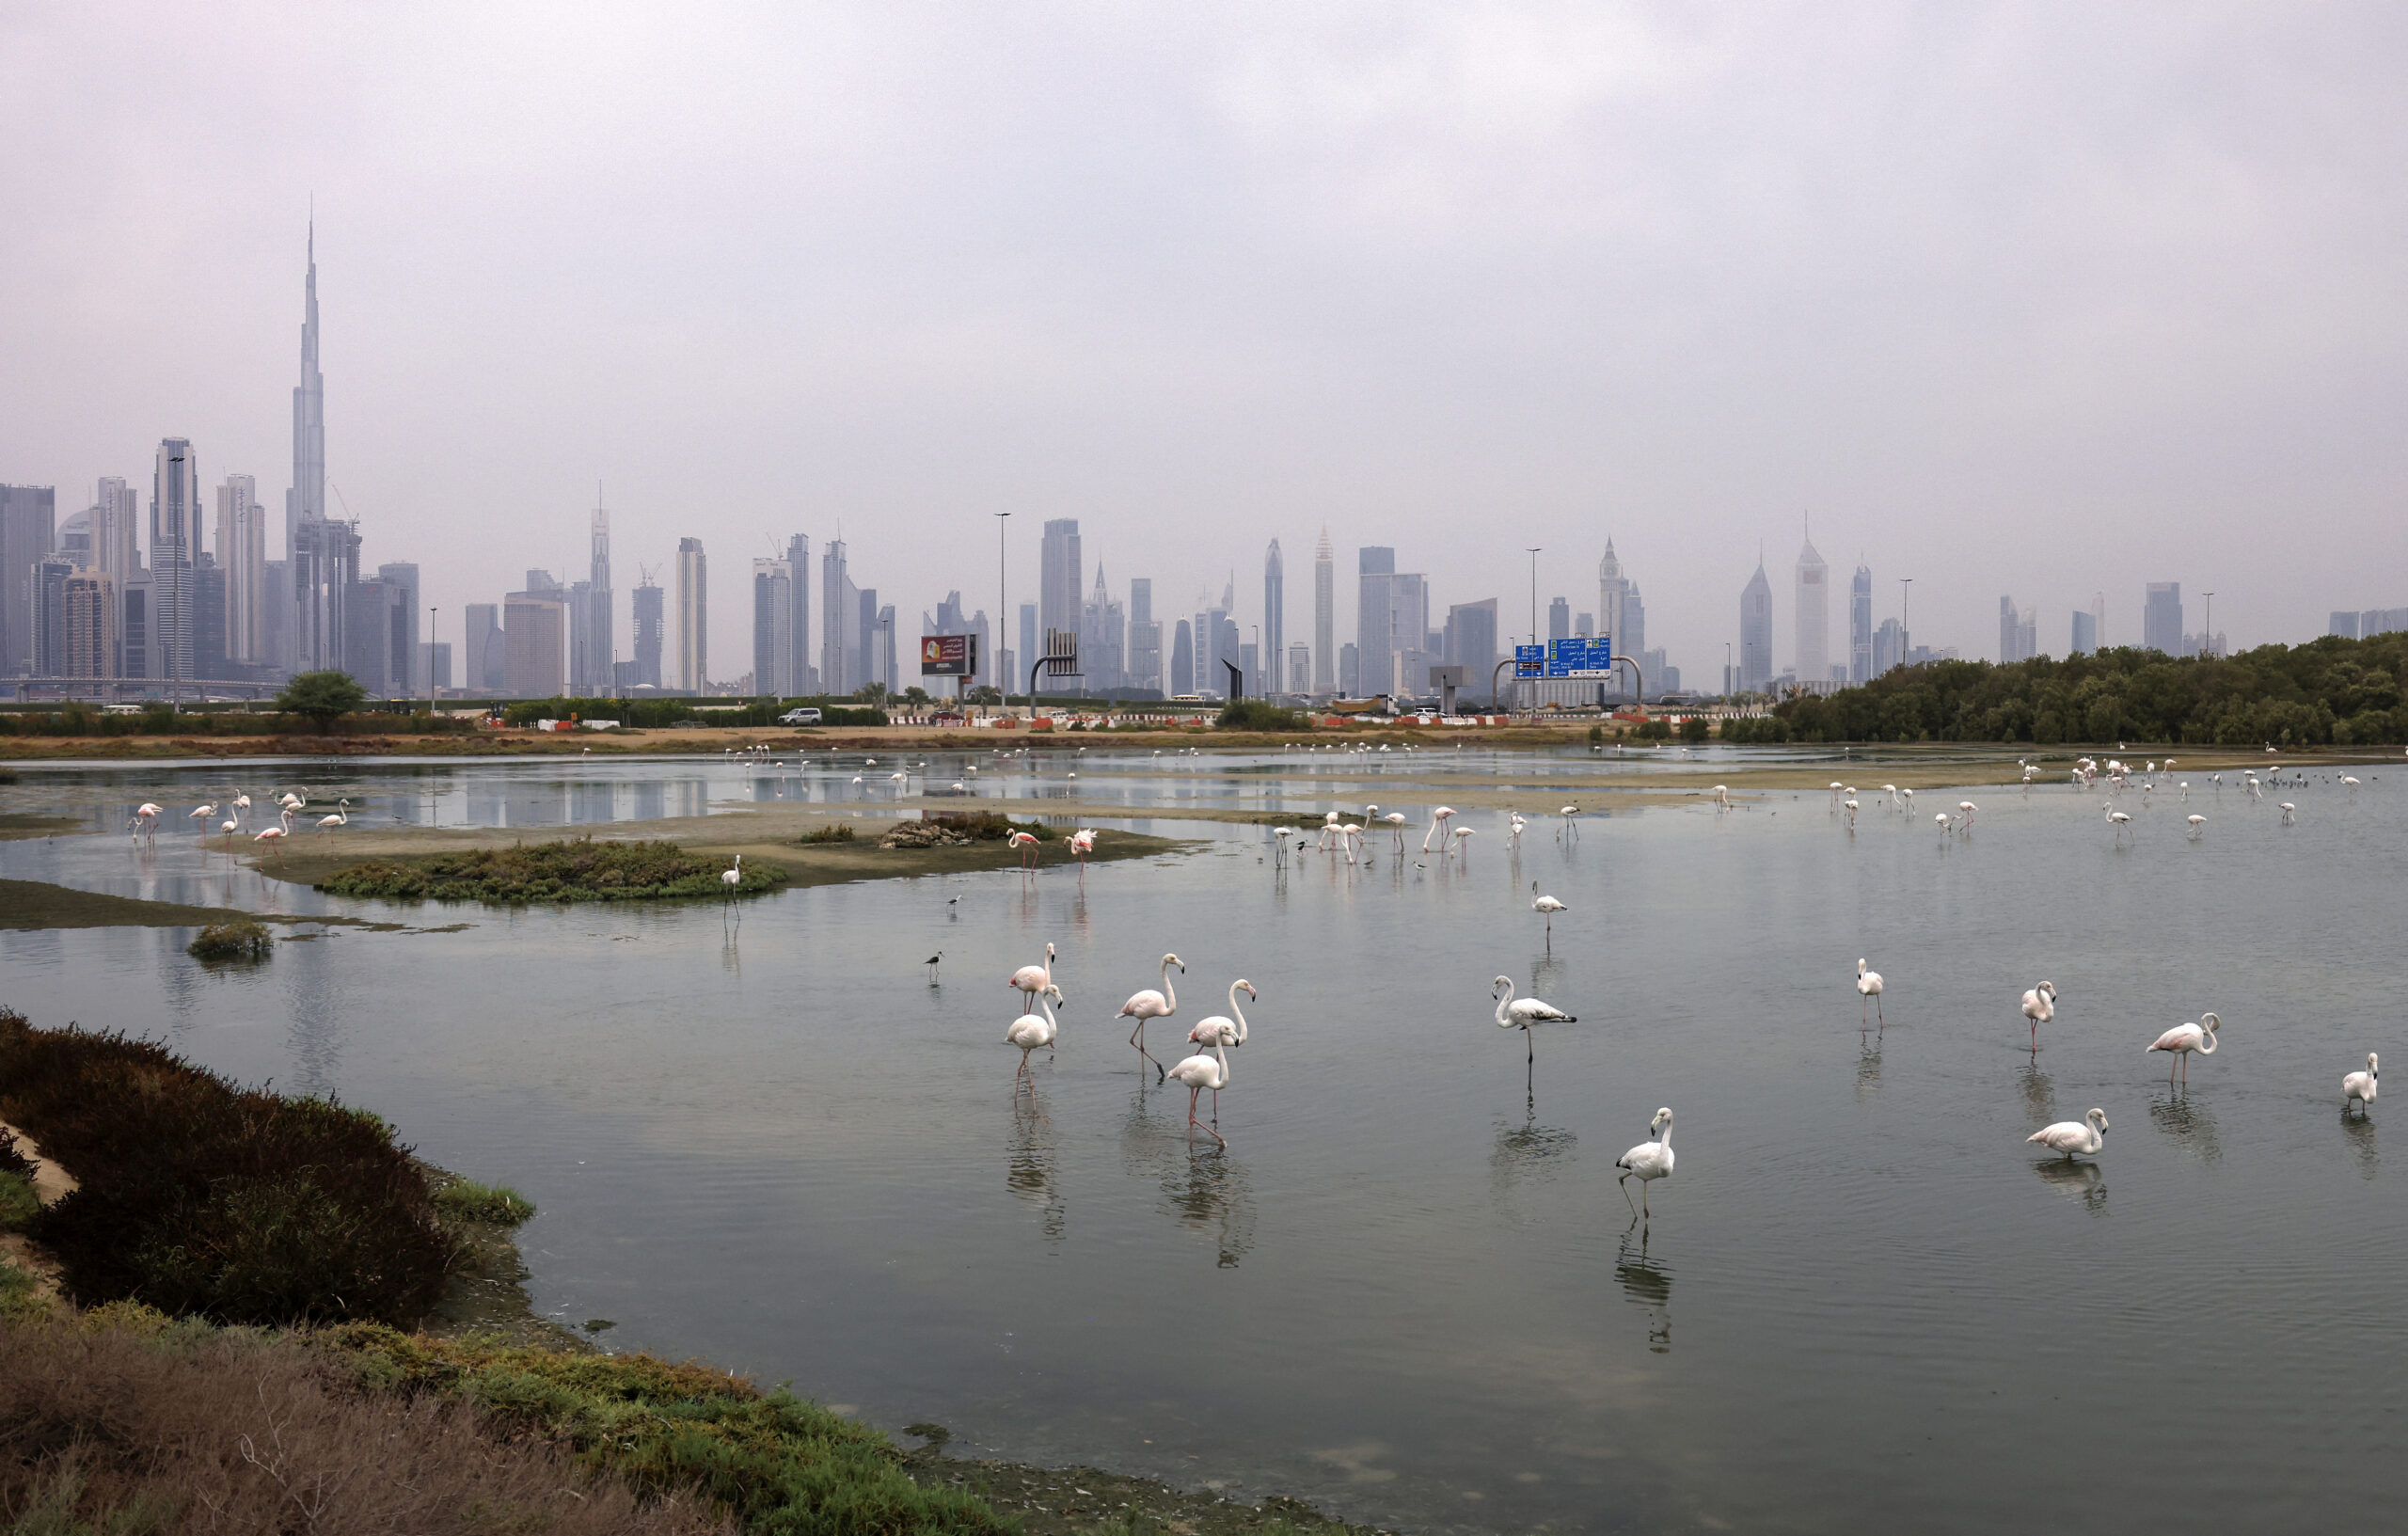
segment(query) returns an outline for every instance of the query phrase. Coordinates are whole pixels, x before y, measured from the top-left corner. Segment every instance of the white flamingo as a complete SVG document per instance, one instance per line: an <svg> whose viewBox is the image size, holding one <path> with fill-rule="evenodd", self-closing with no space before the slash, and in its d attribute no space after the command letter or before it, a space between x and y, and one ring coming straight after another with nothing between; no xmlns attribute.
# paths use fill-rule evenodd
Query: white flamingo
<svg viewBox="0 0 2408 1536"><path fill-rule="evenodd" d="M1633 1176L1640 1180L1642 1192L1641 1203L1634 1207L1634 1221L1649 1212L1645 1204L1649 1185L1655 1180L1671 1177L1674 1168L1674 1152L1669 1141L1674 1116L1671 1107L1660 1107L1650 1123L1650 1140L1631 1148L1617 1160L1616 1166L1623 1170L1617 1180L1628 1201L1627 1182Z"/></svg>
<svg viewBox="0 0 2408 1536"><path fill-rule="evenodd" d="M742 854L736 855L734 863L729 870L721 872L719 878L729 900L733 901L741 880L740 869Z"/></svg>
<svg viewBox="0 0 2408 1536"><path fill-rule="evenodd" d="M1860 807L1860 801L1852 796L1843 802L1847 817L1847 826L1853 831Z"/></svg>
<svg viewBox="0 0 2408 1536"><path fill-rule="evenodd" d="M1560 809L1560 815L1562 818L1562 824L1559 827L1558 839L1561 840L1568 830L1574 841L1578 839L1577 819L1582 812L1577 805L1565 805Z"/></svg>
<svg viewBox="0 0 2408 1536"><path fill-rule="evenodd" d="M2201 836L2206 820L2203 815L2194 814L2185 817L2190 829L2190 837L2195 841Z"/></svg>
<svg viewBox="0 0 2408 1536"><path fill-rule="evenodd" d="M1719 811L1728 811L1731 807L1727 784L1719 784L1713 786L1713 791Z"/></svg>
<svg viewBox="0 0 2408 1536"><path fill-rule="evenodd" d="M2196 1022L2186 1022L2167 1031L2146 1048L2145 1053L2163 1051L2173 1054L2180 1069L2181 1081L2187 1084L2187 1064L2190 1053L2213 1054L2217 1049L2220 1020L2216 1014L2209 1011ZM2169 1070L2169 1083L2174 1082L2176 1073Z"/></svg>
<svg viewBox="0 0 2408 1536"><path fill-rule="evenodd" d="M1393 835L1393 852L1400 857L1404 850L1403 839L1407 819L1404 814L1400 812L1389 812L1382 815L1380 820L1390 828ZM1515 816L1515 831L1518 837L1519 817Z"/></svg>
<svg viewBox="0 0 2408 1536"><path fill-rule="evenodd" d="M2118 839L2129 830L2132 818L2127 814L2108 808L2105 813L2105 818L2114 830Z"/></svg>
<svg viewBox="0 0 2408 1536"><path fill-rule="evenodd" d="M188 814L188 818L199 820L214 815L217 808L214 802L198 806ZM200 831L204 832L208 830L204 819Z"/></svg>
<svg viewBox="0 0 2408 1536"><path fill-rule="evenodd" d="M2280 825L2295 825L2296 806L2294 802L2279 802L2279 808L2281 812Z"/></svg>
<svg viewBox="0 0 2408 1536"><path fill-rule="evenodd" d="M1474 836L1477 830L1467 827L1453 830L1451 836L1451 847L1467 861L1468 840Z"/></svg>
<svg viewBox="0 0 2408 1536"><path fill-rule="evenodd" d="M1568 906L1554 896L1539 894L1537 880L1532 880L1530 888L1532 894L1531 910L1545 916L1547 937L1551 940L1552 915L1569 911Z"/></svg>
<svg viewBox="0 0 2408 1536"><path fill-rule="evenodd" d="M1963 815L1963 829L1969 831L1973 824L1974 816L1977 807L1973 801L1959 801L1958 809Z"/></svg>
<svg viewBox="0 0 2408 1536"><path fill-rule="evenodd" d="M2086 1112L2082 1122L2057 1122L2029 1135L2026 1142L2042 1144L2070 1159L2079 1154L2096 1155L2103 1148L2103 1132L2109 1126L2102 1109L2095 1107Z"/></svg>
<svg viewBox="0 0 2408 1536"><path fill-rule="evenodd" d="M320 819L316 824L321 831L338 826L347 826L347 798L340 802L338 812Z"/></svg>
<svg viewBox="0 0 2408 1536"><path fill-rule="evenodd" d="M2376 1099L2379 1083L2378 1055L2369 1052L2365 1071L2350 1073L2343 1079L2342 1087L2345 1115L2351 1102L2357 1102L2363 1115Z"/></svg>
<svg viewBox="0 0 2408 1536"><path fill-rule="evenodd" d="M1139 1050L1142 1057L1157 1066L1159 1082L1164 1071L1162 1064L1148 1052L1141 1037L1148 1019L1170 1017L1176 1010L1175 989L1170 979L1170 970L1176 966L1183 974L1185 963L1175 954L1164 954L1162 962L1162 990L1143 990L1130 996L1116 1017L1128 1017L1137 1021L1129 1042Z"/></svg>
<svg viewBox="0 0 2408 1536"><path fill-rule="evenodd" d="M1534 1038L1531 1032L1535 1025L1545 1022L1577 1022L1576 1017L1534 997L1513 999L1513 984L1510 976L1498 975L1492 987L1497 1000L1496 1023L1502 1029L1519 1028L1524 1031L1529 1061L1534 1064Z"/></svg>
<svg viewBox="0 0 2408 1536"><path fill-rule="evenodd" d="M2022 995L2020 1011L2031 1021L2033 1049L2036 1052L2036 1027L2039 1022L2052 1021L2054 1015L2054 1006L2058 993L2052 982L2044 980Z"/></svg>
<svg viewBox="0 0 2408 1536"><path fill-rule="evenodd" d="M156 803L145 801L138 806L129 825L138 836L154 836L157 819L163 813L163 808Z"/></svg>
<svg viewBox="0 0 2408 1536"><path fill-rule="evenodd" d="M1884 979L1878 973L1870 971L1866 958L1861 958L1859 963L1857 988L1862 999L1871 999L1875 1011L1878 1013L1880 997L1884 990Z"/></svg>
<svg viewBox="0 0 2408 1536"><path fill-rule="evenodd" d="M249 810L252 804L252 799L246 793L240 793L230 802L237 815L239 819L246 823Z"/></svg>
<svg viewBox="0 0 2408 1536"><path fill-rule="evenodd" d="M1228 1085L1230 1076L1225 1045L1216 1044L1211 1056L1196 1054L1183 1059L1168 1069L1165 1076L1180 1081L1192 1089L1189 1121L1190 1132L1196 1128L1203 1128L1225 1148L1228 1143L1217 1131L1217 1092ZM1205 1125L1196 1117L1198 1095L1207 1088L1213 1092L1213 1125Z"/></svg>
<svg viewBox="0 0 2408 1536"><path fill-rule="evenodd" d="M1241 978L1232 983L1228 994L1228 1006L1234 1018L1215 1016L1201 1021L1188 1033L1187 1039L1192 1043L1208 1048L1218 1045L1242 1048L1247 1037L1247 1023L1238 1001L1238 993L1243 990L1250 1000L1259 996L1250 981Z"/></svg>
<svg viewBox="0 0 2408 1536"><path fill-rule="evenodd" d="M1052 986L1051 964L1057 953L1054 944L1049 942L1046 946L1046 958L1041 965L1023 966L1007 978L1006 984L1024 992L1024 1012L1033 1006L1037 996Z"/></svg>
<svg viewBox="0 0 2408 1536"><path fill-rule="evenodd" d="M1043 1010L1042 1016L1034 1012L1022 1015L1006 1029L1006 1043L1019 1047L1023 1053L1016 1076L1030 1076L1029 1056L1036 1048L1053 1049L1057 1036L1057 1024L1048 999L1060 1000L1059 989L1050 986L1038 994L1037 1006Z"/></svg>
<svg viewBox="0 0 2408 1536"><path fill-rule="evenodd" d="M1446 823L1457 814L1453 807L1441 805L1433 812L1433 820L1427 831L1421 851L1425 853L1431 851L1431 839L1448 829Z"/></svg>

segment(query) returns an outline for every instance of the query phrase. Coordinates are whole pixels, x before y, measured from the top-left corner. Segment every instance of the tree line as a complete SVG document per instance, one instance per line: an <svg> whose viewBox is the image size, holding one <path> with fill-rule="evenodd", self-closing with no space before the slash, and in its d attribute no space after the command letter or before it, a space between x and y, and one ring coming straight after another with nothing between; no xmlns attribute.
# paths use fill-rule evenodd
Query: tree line
<svg viewBox="0 0 2408 1536"><path fill-rule="evenodd" d="M1723 722L1725 740L1767 742L2027 742L2038 745L2132 741L2243 746L2373 745L2408 743L2408 705L2403 705L2403 684L2408 684L2408 631L2355 640L2327 636L2299 646L2273 644L2225 657L2172 657L2159 651L2124 647L2060 659L2043 657L2012 664L1947 660L1894 669L1861 687L1783 700L1767 715Z"/></svg>

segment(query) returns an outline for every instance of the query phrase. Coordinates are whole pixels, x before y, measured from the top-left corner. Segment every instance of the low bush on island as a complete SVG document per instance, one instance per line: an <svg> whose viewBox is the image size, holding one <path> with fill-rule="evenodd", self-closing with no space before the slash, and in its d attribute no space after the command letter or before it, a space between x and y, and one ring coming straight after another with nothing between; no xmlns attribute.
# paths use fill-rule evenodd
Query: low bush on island
<svg viewBox="0 0 2408 1536"><path fill-rule="evenodd" d="M166 1311L247 1324L366 1320L411 1323L438 1297L457 1255L420 1167L377 1116L328 1101L242 1089L154 1044L119 1035L36 1029L20 1014L0 1009L0 1115L78 1177L81 1186L32 1218L27 1232L59 1259L70 1294L83 1306L134 1298Z"/></svg>
<svg viewBox="0 0 2408 1536"><path fill-rule="evenodd" d="M433 856L409 862L373 860L341 870L317 884L316 889L338 895L388 899L477 901L499 905L722 897L729 894L722 863L694 857L669 842L601 842L580 839ZM735 887L737 895L759 895L785 880L785 872L774 863L746 863Z"/></svg>
<svg viewBox="0 0 2408 1536"><path fill-rule="evenodd" d="M943 814L927 819L937 826L978 841L995 841L1004 839L1015 832L1025 832L1045 843L1061 836L1056 829L1036 822L1018 822L991 810L961 813Z"/></svg>
<svg viewBox="0 0 2408 1536"><path fill-rule="evenodd" d="M533 1202L509 1185L488 1185L458 1176L443 1176L435 1196L436 1207L446 1218L513 1227L522 1225L537 1212Z"/></svg>
<svg viewBox="0 0 2408 1536"><path fill-rule="evenodd" d="M266 928L252 919L238 917L226 922L206 926L187 947L188 954L206 962L233 962L264 960L272 952L273 937Z"/></svg>

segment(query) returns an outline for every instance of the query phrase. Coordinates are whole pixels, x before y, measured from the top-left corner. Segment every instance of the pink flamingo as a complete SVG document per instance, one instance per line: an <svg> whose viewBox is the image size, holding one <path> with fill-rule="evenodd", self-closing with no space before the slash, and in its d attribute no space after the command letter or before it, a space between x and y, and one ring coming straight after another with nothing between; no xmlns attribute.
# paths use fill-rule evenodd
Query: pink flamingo
<svg viewBox="0 0 2408 1536"><path fill-rule="evenodd" d="M1194 1129L1203 1128L1226 1149L1227 1143L1217 1131L1217 1092L1230 1083L1226 1045L1216 1041L1212 1055L1193 1055L1179 1062L1166 1075L1176 1077L1192 1090L1189 1123L1191 1136ZM1204 1125L1196 1116L1198 1096L1207 1088L1213 1092L1213 1125Z"/></svg>
<svg viewBox="0 0 2408 1536"><path fill-rule="evenodd" d="M1443 805L1434 810L1432 825L1426 833L1422 852L1431 851L1431 838L1446 829L1446 823L1458 813L1451 807Z"/></svg>
<svg viewBox="0 0 2408 1536"><path fill-rule="evenodd" d="M1093 829L1081 829L1075 832L1069 840L1069 846L1079 861L1083 884L1085 865L1095 846L1097 831Z"/></svg>
<svg viewBox="0 0 2408 1536"><path fill-rule="evenodd" d="M163 808L154 802L143 802L137 809L130 825L139 837L154 836L158 818L163 813Z"/></svg>
<svg viewBox="0 0 2408 1536"><path fill-rule="evenodd" d="M1052 986L1051 964L1056 954L1055 946L1050 941L1046 947L1046 958L1042 965L1032 965L1022 967L1007 978L1007 984L1028 994L1024 1001L1024 1012L1029 1011L1027 1005L1033 1003L1037 996Z"/></svg>
<svg viewBox="0 0 2408 1536"><path fill-rule="evenodd" d="M1038 840L1033 833L1015 830L1006 839L1007 845L1019 852L1021 859L1021 867L1025 871L1034 869L1037 863Z"/></svg>
<svg viewBox="0 0 2408 1536"><path fill-rule="evenodd" d="M1028 1059L1035 1049L1045 1048L1051 1053L1057 1036L1057 1024L1048 999L1059 1000L1061 995L1058 988L1050 985L1037 995L1037 1006L1044 1010L1042 1016L1033 1011L1019 1018L1007 1029L1006 1042L1022 1049L1022 1057L1016 1077L1026 1076L1033 1080Z"/></svg>
<svg viewBox="0 0 2408 1536"><path fill-rule="evenodd" d="M1147 1051L1142 1038L1145 1022L1150 1018L1167 1018L1176 1011L1176 998L1169 973L1175 965L1183 974L1184 963L1176 954L1164 954L1162 963L1162 990L1145 990L1132 995L1116 1017L1128 1017L1137 1020L1130 1040L1140 1052L1143 1058L1156 1064L1160 1082L1164 1070L1161 1063Z"/></svg>
<svg viewBox="0 0 2408 1536"><path fill-rule="evenodd" d="M253 838L254 842L268 842L276 851L279 864L281 861L280 847L282 839L288 835L287 830L281 826L264 829Z"/></svg>

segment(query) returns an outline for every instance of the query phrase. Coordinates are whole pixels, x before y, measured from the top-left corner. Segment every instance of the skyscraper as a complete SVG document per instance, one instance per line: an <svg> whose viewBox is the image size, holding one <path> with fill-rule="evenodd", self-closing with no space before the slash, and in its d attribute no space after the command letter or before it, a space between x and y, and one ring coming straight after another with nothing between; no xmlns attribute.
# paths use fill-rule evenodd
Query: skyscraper
<svg viewBox="0 0 2408 1536"><path fill-rule="evenodd" d="M398 612L388 610L385 617L388 625L398 625L398 633L389 635L378 630L378 642L387 656L388 693L417 696L425 692L426 679L419 671L420 629L424 610L421 605L420 566L415 562L388 562L377 568L377 579L395 589L399 606Z"/></svg>
<svg viewBox="0 0 2408 1536"><path fill-rule="evenodd" d="M680 540L676 555L675 579L677 594L675 648L677 687L689 692L700 693L708 686L707 637L707 575L705 549L700 538L687 537Z"/></svg>
<svg viewBox="0 0 2408 1536"><path fill-rule="evenodd" d="M2096 621L2092 613L2079 609L2072 612L2069 652L2070 657L2093 654L2099 649Z"/></svg>
<svg viewBox="0 0 2408 1536"><path fill-rule="evenodd" d="M1490 686L1498 659L1498 599L1492 598L1474 603L1450 606L1444 629L1443 664L1465 668L1464 689L1468 696L1490 697ZM1414 680L1417 692L1427 684L1427 673Z"/></svg>
<svg viewBox="0 0 2408 1536"><path fill-rule="evenodd" d="M1653 676L1658 669L1646 667L1644 659L1647 655L1645 610L1640 587L1633 582L1624 598L1624 632L1612 639L1613 651L1616 656L1626 654L1644 670L1647 676ZM1619 691L1626 692L1641 685L1627 670L1617 667L1612 686Z"/></svg>
<svg viewBox="0 0 2408 1536"><path fill-rule="evenodd" d="M1849 610L1849 682L1860 687L1873 677L1873 639L1875 628L1873 616L1872 576L1869 566L1861 562L1852 577Z"/></svg>
<svg viewBox="0 0 2408 1536"><path fill-rule="evenodd" d="M1314 571L1315 603L1315 626L1312 649L1312 691L1326 697L1338 688L1336 669L1334 601L1334 550L1326 524L1317 544Z"/></svg>
<svg viewBox="0 0 2408 1536"><path fill-rule="evenodd" d="M820 688L830 695L842 697L863 685L867 679L867 659L861 643L862 611L861 593L849 578L848 547L842 539L831 539L822 545L821 645Z"/></svg>
<svg viewBox="0 0 2408 1536"><path fill-rule="evenodd" d="M645 576L632 594L631 614L633 626L634 681L638 686L662 687L662 662L664 633L664 590ZM471 679L466 686L475 688L483 685ZM470 679L476 677L471 661Z"/></svg>
<svg viewBox="0 0 2408 1536"><path fill-rule="evenodd" d="M1818 690L1828 689L1830 681L1829 656L1828 566L1809 540L1802 544L1796 568L1796 674L1800 683Z"/></svg>
<svg viewBox="0 0 2408 1536"><path fill-rule="evenodd" d="M2147 583L2144 614L2144 646L2172 657L2182 655L2184 630L2183 608L2179 582Z"/></svg>
<svg viewBox="0 0 2408 1536"><path fill-rule="evenodd" d="M1041 624L1047 633L1056 630L1077 631L1080 626L1083 567L1078 521L1069 517L1046 521L1043 526L1039 604ZM1042 653L1044 636L1038 636L1039 651L1031 653L1028 660Z"/></svg>
<svg viewBox="0 0 2408 1536"><path fill-rule="evenodd" d="M2002 665L2032 659L2036 654L2036 611L2029 610L2018 610L2010 595L2002 595L2000 602L2000 638L1999 659Z"/></svg>
<svg viewBox="0 0 2408 1536"><path fill-rule="evenodd" d="M614 594L612 583L609 513L598 504L591 516L589 573L583 594L573 606L576 634L571 639L571 668L574 689L580 696L598 697L610 695L614 687L612 665L615 658Z"/></svg>
<svg viewBox="0 0 2408 1536"><path fill-rule="evenodd" d="M293 618L286 628L291 654L274 660L297 672L342 667L344 663L344 596L358 575L356 530L326 519L324 398L312 223L309 231L299 377L293 391L293 472L286 499L286 556Z"/></svg>
<svg viewBox="0 0 2408 1536"><path fill-rule="evenodd" d="M1125 607L1110 598L1102 566L1099 562L1092 593L1081 610L1080 623L1082 666L1085 686L1102 692L1126 686L1124 668L1128 628Z"/></svg>
<svg viewBox="0 0 2408 1536"><path fill-rule="evenodd" d="M1262 683L1255 690L1259 693L1279 692L1286 647L1284 622L1284 566L1279 542L1274 537L1266 551L1264 574L1264 613L1261 631L1261 655L1266 668Z"/></svg>
<svg viewBox="0 0 2408 1536"><path fill-rule="evenodd" d="M794 573L786 561L756 558L752 562L752 694L784 699L798 692L793 674L794 638L792 633Z"/></svg>
<svg viewBox="0 0 2408 1536"><path fill-rule="evenodd" d="M807 536L798 533L789 538L784 562L790 573L789 588L791 610L787 626L790 633L789 687L793 695L816 695L820 691L816 668L812 663L813 633L811 625L811 560Z"/></svg>
<svg viewBox="0 0 2408 1536"><path fill-rule="evenodd" d="M217 490L216 562L225 569L227 584L225 650L230 662L248 666L265 662L266 576L265 510L258 501L254 478L249 475L230 475Z"/></svg>
<svg viewBox="0 0 2408 1536"><path fill-rule="evenodd" d="M1631 585L1623 574L1617 554L1610 539L1598 565L1599 606L1596 612L1601 634L1610 638L1617 653L1634 649L1624 639L1624 599Z"/></svg>
<svg viewBox="0 0 2408 1536"><path fill-rule="evenodd" d="M1768 579L1761 557L1757 568L1743 591L1740 603L1740 641L1737 680L1739 691L1760 693L1768 689L1773 674L1772 653L1772 601Z"/></svg>
<svg viewBox="0 0 2408 1536"><path fill-rule="evenodd" d="M99 480L93 513L93 546L96 567L122 580L141 565L138 532L138 495L122 478L105 477Z"/></svg>
<svg viewBox="0 0 2408 1536"><path fill-rule="evenodd" d="M1394 617L1391 610L1395 568L1395 550L1387 546L1365 546L1358 548L1357 689L1363 697L1390 692L1394 685Z"/></svg>
<svg viewBox="0 0 2408 1536"><path fill-rule="evenodd" d="M1548 641L1555 641L1572 638L1572 612L1567 598L1560 596L1551 599L1548 609Z"/></svg>
<svg viewBox="0 0 2408 1536"><path fill-rule="evenodd" d="M1172 695L1196 692L1194 679L1194 653L1190 621L1183 618L1175 622L1170 677L1164 690Z"/></svg>
<svg viewBox="0 0 2408 1536"><path fill-rule="evenodd" d="M462 687L473 694L481 692L499 693L504 686L506 648L499 604L467 604L465 613L462 673Z"/></svg>
<svg viewBox="0 0 2408 1536"><path fill-rule="evenodd" d="M154 675L169 681L171 698L177 692L174 685L195 680L193 643L196 611L194 571L202 543L197 455L188 439L164 438L155 454L150 536L150 567L153 578Z"/></svg>
<svg viewBox="0 0 2408 1536"><path fill-rule="evenodd" d="M55 487L0 485L0 673L23 674L33 671L37 653L33 577L35 565L52 552L56 539Z"/></svg>
<svg viewBox="0 0 2408 1536"><path fill-rule="evenodd" d="M1125 670L1129 688L1167 693L1163 673L1164 664L1161 624L1153 618L1150 578L1133 578L1130 584L1128 634Z"/></svg>

